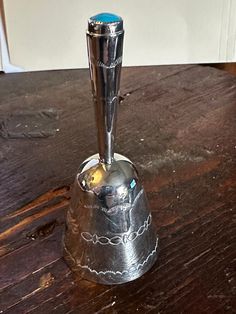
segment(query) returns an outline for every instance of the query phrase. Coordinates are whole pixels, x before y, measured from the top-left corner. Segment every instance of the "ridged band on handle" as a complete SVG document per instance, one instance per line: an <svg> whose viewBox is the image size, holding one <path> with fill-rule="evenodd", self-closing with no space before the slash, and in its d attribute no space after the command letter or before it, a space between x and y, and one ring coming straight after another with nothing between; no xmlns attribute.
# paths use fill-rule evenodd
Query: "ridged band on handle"
<svg viewBox="0 0 236 314"><path fill-rule="evenodd" d="M98 139L99 153L101 161L111 165L114 155L114 146L116 127L116 122L117 108L119 101L120 78L122 62L123 40L124 35L122 19L116 15L108 13L102 13L90 18L88 22L87 41L89 63L93 97L94 98L95 110L98 133Z"/></svg>

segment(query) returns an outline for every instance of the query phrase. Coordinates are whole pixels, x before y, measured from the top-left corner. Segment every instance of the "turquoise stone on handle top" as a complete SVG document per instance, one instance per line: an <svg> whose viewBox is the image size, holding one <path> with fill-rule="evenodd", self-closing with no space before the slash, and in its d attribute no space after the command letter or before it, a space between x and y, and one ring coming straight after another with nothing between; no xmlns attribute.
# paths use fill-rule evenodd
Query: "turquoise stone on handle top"
<svg viewBox="0 0 236 314"><path fill-rule="evenodd" d="M90 18L90 20L93 20L94 22L109 23L115 23L121 21L122 21L121 17L118 16L114 14L110 13L102 13L98 14Z"/></svg>

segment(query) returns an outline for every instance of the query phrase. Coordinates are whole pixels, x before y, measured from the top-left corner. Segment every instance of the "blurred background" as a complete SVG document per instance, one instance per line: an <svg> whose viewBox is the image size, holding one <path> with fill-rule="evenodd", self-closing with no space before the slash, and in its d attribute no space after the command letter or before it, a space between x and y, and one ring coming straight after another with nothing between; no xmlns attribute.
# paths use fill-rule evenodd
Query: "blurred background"
<svg viewBox="0 0 236 314"><path fill-rule="evenodd" d="M236 67L232 62L236 61L236 0L149 0L141 1L137 0L103 1L89 0L0 0L1 19L0 24L0 70L7 73L16 72L83 68L88 67L85 35L88 17L100 12L110 12L120 15L124 19L125 35L125 41L123 65L129 66L169 64L204 63L224 63L219 66L234 72Z"/></svg>

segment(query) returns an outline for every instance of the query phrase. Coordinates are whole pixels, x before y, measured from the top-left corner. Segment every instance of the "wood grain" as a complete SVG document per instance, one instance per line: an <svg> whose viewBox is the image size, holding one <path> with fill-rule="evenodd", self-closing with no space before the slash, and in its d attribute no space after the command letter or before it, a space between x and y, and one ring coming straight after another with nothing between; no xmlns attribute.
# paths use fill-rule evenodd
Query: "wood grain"
<svg viewBox="0 0 236 314"><path fill-rule="evenodd" d="M7 313L136 313L236 313L236 174L236 77L214 68L190 65L186 66L172 66L124 68L122 76L121 100L118 118L118 133L116 151L130 158L137 167L145 188L160 237L161 250L158 262L150 271L141 278L125 285L108 287L88 282L74 276L63 260L61 248L65 217L64 212L69 203L69 189L79 165L84 159L97 151L95 126L88 70L57 71L5 75L0 75L0 119L7 114L22 111L54 110L59 114L58 125L59 130L54 137L42 138L0 139L0 176L1 180L0 199L1 209L0 232L0 312Z"/></svg>

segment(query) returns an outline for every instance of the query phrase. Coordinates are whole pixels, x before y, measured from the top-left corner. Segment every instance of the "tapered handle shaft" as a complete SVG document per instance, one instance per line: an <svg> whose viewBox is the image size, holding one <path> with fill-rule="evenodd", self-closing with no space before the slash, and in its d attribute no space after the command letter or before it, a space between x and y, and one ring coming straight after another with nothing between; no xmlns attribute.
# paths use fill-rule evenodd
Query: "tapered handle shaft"
<svg viewBox="0 0 236 314"><path fill-rule="evenodd" d="M88 22L87 41L89 63L93 97L94 99L96 119L98 134L98 139L99 153L101 161L108 164L111 164L114 156L114 146L116 127L116 121L117 109L119 98L120 78L122 62L123 40L124 35L122 19L116 15L108 13L104 13L91 17Z"/></svg>

